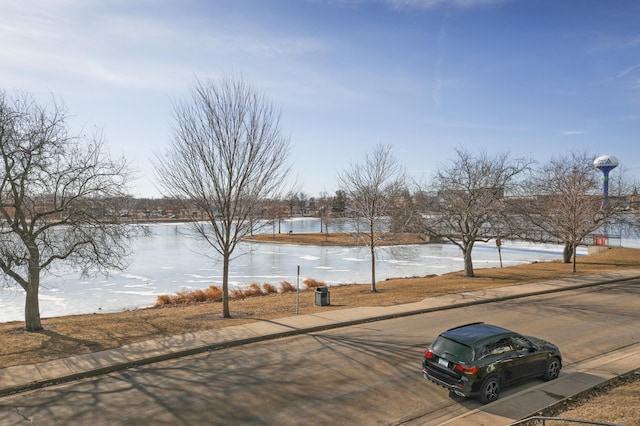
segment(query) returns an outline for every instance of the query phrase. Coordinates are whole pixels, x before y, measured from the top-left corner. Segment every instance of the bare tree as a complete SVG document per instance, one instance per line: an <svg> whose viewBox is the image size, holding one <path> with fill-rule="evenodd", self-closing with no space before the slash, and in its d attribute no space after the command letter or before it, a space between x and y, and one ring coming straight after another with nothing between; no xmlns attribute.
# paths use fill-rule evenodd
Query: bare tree
<svg viewBox="0 0 640 426"><path fill-rule="evenodd" d="M318 207L317 211L320 219L320 233L325 233L325 241L327 240L329 231L329 226L332 219L332 211L333 197L329 195L326 191L322 191L318 200L317 201Z"/></svg>
<svg viewBox="0 0 640 426"><path fill-rule="evenodd" d="M363 163L359 164L352 164L349 168L338 175L339 185L345 193L349 203L349 207L358 220L362 220L366 224L367 230L365 241L370 250L371 260L371 292L376 292L375 261L375 251L378 235L381 230L382 219L392 212L396 198L405 185L405 173L392 152L390 146L378 145L371 155L367 154Z"/></svg>
<svg viewBox="0 0 640 426"><path fill-rule="evenodd" d="M289 217L293 217L295 214L295 209L299 204L298 193L295 189L291 189L293 190L288 191L285 197L289 208L289 214L288 212Z"/></svg>
<svg viewBox="0 0 640 426"><path fill-rule="evenodd" d="M55 264L82 271L83 273L104 272L112 268L123 269L128 247L129 228L115 224L119 213L112 211L114 200L123 199L129 174L125 159L113 160L105 153L101 136L71 135L65 110L54 102L49 106L39 106L30 95L23 93L12 98L0 91L0 158L2 165L0 176L0 268L5 274L3 278L16 283L26 291L25 312L25 326L28 331L42 330L38 295L42 277Z"/></svg>
<svg viewBox="0 0 640 426"><path fill-rule="evenodd" d="M410 233L419 234L424 231L422 212L420 208L422 204L421 201L421 195L419 192L412 194L408 188L403 190L399 193L389 218L389 230L393 233Z"/></svg>
<svg viewBox="0 0 640 426"><path fill-rule="evenodd" d="M532 162L525 159L513 159L506 153L490 156L484 151L475 156L459 147L456 151L457 157L447 165L439 168L432 179L430 193L437 194L437 202L432 204L425 225L427 232L441 237L459 247L463 253L465 277L474 277L472 254L474 244L478 241L488 241L493 238L504 237L506 232L504 209L504 195L514 188L518 176L529 168Z"/></svg>
<svg viewBox="0 0 640 426"><path fill-rule="evenodd" d="M174 107L175 127L172 143L165 156L156 156L154 163L160 185L167 194L181 199L196 206L207 220L191 222L196 233L211 247L221 255L223 264L222 288L223 294L223 317L230 318L229 303L229 266L233 252L243 237L251 233L256 222L250 219L258 206L266 210L268 201L281 199L281 192L288 170L286 163L289 151L289 140L282 135L280 127L280 113L242 77L223 77L219 82L197 80L191 90L191 98L179 103Z"/></svg>
<svg viewBox="0 0 640 426"><path fill-rule="evenodd" d="M521 222L527 224L523 238L527 238L527 229L539 230L542 240L547 239L564 243L563 259L565 263L573 262L573 271L576 271L576 248L589 234L593 233L618 214L619 210L613 206L602 206L600 175L593 165L594 156L584 152L570 154L552 159L533 174L526 186L529 194L520 204L520 215L526 219ZM615 192L622 190L614 185Z"/></svg>
<svg viewBox="0 0 640 426"><path fill-rule="evenodd" d="M306 216L307 212L307 207L309 200L309 196L305 193L301 191L297 194L298 207L299 209L299 215L302 216Z"/></svg>
<svg viewBox="0 0 640 426"><path fill-rule="evenodd" d="M616 233L619 237L636 238L640 237L640 209L637 208L639 199L638 190L640 183L636 178L630 176L627 169L624 165L620 165L613 171L609 181L609 194L608 213L612 216L607 219L607 224L603 230L605 234L609 232Z"/></svg>

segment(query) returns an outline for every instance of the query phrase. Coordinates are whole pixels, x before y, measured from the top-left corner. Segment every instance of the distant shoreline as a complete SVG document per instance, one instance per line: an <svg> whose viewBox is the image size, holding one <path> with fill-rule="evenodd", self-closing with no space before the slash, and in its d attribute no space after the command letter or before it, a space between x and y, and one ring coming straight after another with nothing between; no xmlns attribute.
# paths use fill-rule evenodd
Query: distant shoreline
<svg viewBox="0 0 640 426"><path fill-rule="evenodd" d="M362 246L367 245L368 238L368 234L364 233L359 234L347 233L321 233L284 233L260 234L244 237L243 241L262 243L277 243L298 244L328 246ZM417 244L427 244L431 242L429 236L411 233L380 233L375 245L382 246L402 245Z"/></svg>

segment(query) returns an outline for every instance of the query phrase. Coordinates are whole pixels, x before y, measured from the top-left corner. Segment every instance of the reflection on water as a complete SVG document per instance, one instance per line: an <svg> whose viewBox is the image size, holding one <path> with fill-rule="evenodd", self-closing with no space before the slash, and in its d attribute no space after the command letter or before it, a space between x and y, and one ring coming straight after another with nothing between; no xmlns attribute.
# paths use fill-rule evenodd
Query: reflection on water
<svg viewBox="0 0 640 426"><path fill-rule="evenodd" d="M126 271L113 273L111 277L81 278L75 274L43 277L40 301L42 317L133 309L154 305L157 295L172 293L185 289L205 288L211 285L221 285L222 265L215 253L196 239L187 236L188 224L156 224L147 226L147 231L133 242L134 253L131 265ZM230 266L230 286L242 287L255 282L261 284L267 282L278 286L281 281L296 282L298 265L300 268L300 283L308 277L323 281L330 285L345 283L368 283L370 279L369 249L365 247L325 247L287 244L241 243L234 253L235 257ZM376 277L378 281L394 277L405 277L444 273L463 269L463 260L457 247L450 244L426 244L378 248L376 254ZM506 242L502 246L502 259L505 266L561 258L562 249L557 246ZM0 322L24 319L24 292L13 287L0 290ZM474 268L500 267L498 253L494 244L478 244L473 250ZM319 219L298 219L281 222L281 232L320 232ZM348 223L335 221L329 225L332 232L348 231Z"/></svg>

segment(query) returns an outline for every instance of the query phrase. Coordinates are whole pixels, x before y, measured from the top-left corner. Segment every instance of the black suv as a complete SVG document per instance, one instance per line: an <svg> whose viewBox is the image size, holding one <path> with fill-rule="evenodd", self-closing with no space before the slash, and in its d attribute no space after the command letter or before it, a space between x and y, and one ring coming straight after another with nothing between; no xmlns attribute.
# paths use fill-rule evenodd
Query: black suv
<svg viewBox="0 0 640 426"><path fill-rule="evenodd" d="M477 397L484 404L498 399L501 387L518 380L542 376L546 380L555 379L559 374L563 363L558 347L544 340L519 334L497 326L479 322L453 328L440 334L424 353L422 372L425 378L448 389L454 394L464 397Z"/></svg>

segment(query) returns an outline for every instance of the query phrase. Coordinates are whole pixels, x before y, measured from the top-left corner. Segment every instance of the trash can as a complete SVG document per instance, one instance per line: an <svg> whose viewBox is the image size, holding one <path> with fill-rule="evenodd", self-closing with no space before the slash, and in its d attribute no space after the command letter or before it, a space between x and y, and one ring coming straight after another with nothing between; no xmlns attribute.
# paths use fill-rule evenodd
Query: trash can
<svg viewBox="0 0 640 426"><path fill-rule="evenodd" d="M318 306L326 306L330 305L330 295L329 291L327 287L318 287L316 288L315 297L315 305Z"/></svg>

